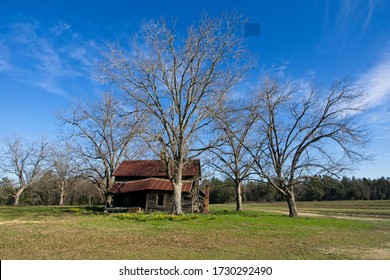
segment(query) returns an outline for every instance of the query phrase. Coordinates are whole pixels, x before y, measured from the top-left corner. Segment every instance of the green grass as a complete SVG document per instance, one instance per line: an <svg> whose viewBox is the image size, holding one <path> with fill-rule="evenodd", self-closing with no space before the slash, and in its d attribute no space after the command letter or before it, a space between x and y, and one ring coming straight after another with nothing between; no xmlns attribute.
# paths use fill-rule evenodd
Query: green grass
<svg viewBox="0 0 390 280"><path fill-rule="evenodd" d="M234 205L210 205L210 215L187 215L177 218L164 214L104 214L99 208L77 207L0 207L0 259L7 259L390 259L390 236L389 201L378 202L364 201L354 202L319 202L298 203L300 212L322 213L329 217L317 217L304 216L297 218L290 218L280 211L286 212L286 205L278 203L272 204L249 204L244 206L244 212L234 212Z"/></svg>

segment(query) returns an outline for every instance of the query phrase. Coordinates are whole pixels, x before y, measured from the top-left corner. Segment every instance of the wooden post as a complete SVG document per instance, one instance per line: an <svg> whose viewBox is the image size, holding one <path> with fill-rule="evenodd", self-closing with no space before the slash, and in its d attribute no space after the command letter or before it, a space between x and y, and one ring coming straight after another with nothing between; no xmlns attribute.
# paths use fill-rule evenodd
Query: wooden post
<svg viewBox="0 0 390 280"><path fill-rule="evenodd" d="M205 193L206 194L204 200L205 198L204 202L205 206L204 204L204 213L208 213L209 209L209 186L207 185L206 184Z"/></svg>
<svg viewBox="0 0 390 280"><path fill-rule="evenodd" d="M146 195L146 200L145 209L145 213L148 212L149 208L148 210L149 196L149 192L147 192Z"/></svg>

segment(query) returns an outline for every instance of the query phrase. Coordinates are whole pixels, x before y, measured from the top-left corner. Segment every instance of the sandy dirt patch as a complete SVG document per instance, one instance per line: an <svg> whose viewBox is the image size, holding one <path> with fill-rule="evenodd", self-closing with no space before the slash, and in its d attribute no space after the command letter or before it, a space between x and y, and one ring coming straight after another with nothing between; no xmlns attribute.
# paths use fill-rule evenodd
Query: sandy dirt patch
<svg viewBox="0 0 390 280"><path fill-rule="evenodd" d="M352 220L371 221L376 221L374 220L380 221L385 220L389 220L389 218L371 217L363 216L365 217L347 215L339 214L340 215L331 214L311 213L313 212L298 211L298 215L301 217L324 217L342 219ZM260 209L246 208L248 207L244 208L247 210L251 210L267 212L288 215L288 212L286 211L272 210Z"/></svg>
<svg viewBox="0 0 390 280"><path fill-rule="evenodd" d="M15 220L12 220L8 221L0 221L0 225L13 224L20 224L35 223L33 224L37 223L41 223L44 221L27 221Z"/></svg>

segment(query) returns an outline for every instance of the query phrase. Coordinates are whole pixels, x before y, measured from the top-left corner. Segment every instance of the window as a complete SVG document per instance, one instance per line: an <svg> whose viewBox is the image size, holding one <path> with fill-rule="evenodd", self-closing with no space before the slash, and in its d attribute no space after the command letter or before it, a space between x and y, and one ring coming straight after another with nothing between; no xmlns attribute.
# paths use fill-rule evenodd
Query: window
<svg viewBox="0 0 390 280"><path fill-rule="evenodd" d="M164 193L158 193L157 196L157 206L162 206L163 208L164 204Z"/></svg>

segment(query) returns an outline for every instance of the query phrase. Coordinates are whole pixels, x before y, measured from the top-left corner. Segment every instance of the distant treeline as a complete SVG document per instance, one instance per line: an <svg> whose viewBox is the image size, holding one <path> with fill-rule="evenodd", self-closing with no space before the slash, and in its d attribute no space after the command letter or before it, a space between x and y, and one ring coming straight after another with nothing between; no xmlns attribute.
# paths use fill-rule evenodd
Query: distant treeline
<svg viewBox="0 0 390 280"><path fill-rule="evenodd" d="M386 200L390 199L390 178L370 179L365 178L345 177L339 179L323 176L325 177L314 177L308 178L295 188L296 199L299 201L320 201L324 200L328 201L337 200ZM278 192L266 183L257 181L250 181L243 184L242 195L244 202L267 202L280 201L284 200ZM201 185L209 185L210 189L210 204L231 203L235 201L235 191L234 182L229 179L221 180L217 178L213 178L210 180L204 180Z"/></svg>
<svg viewBox="0 0 390 280"><path fill-rule="evenodd" d="M61 193L58 187L56 175L53 172L47 171L44 176L24 192L20 198L20 205L59 205ZM95 205L104 203L104 195L90 181L83 178L74 177L67 184L65 190L64 205ZM16 190L14 181L4 176L0 181L0 205L13 205Z"/></svg>
<svg viewBox="0 0 390 280"><path fill-rule="evenodd" d="M341 179L337 179L329 177L311 177L296 187L295 193L297 201L346 200L390 200L390 178L371 179L363 178L353 178L344 177ZM56 184L56 175L49 171L37 182L30 188L25 191L20 199L21 205L58 205L60 198L60 193ZM82 178L75 178L67 184L64 205L104 204L104 195L89 181ZM266 183L257 181L248 181L243 184L242 195L244 202L263 202L284 201L283 197L273 188ZM221 180L215 177L211 179L202 181L203 186L208 185L210 188L210 204L230 203L235 202L235 186L233 181L229 179ZM5 177L0 180L0 205L12 205L15 191L14 182Z"/></svg>

